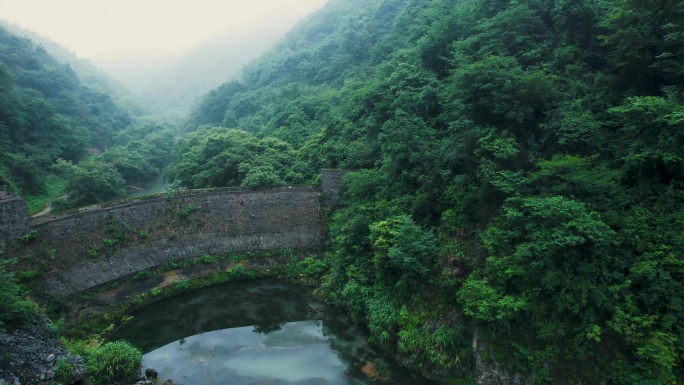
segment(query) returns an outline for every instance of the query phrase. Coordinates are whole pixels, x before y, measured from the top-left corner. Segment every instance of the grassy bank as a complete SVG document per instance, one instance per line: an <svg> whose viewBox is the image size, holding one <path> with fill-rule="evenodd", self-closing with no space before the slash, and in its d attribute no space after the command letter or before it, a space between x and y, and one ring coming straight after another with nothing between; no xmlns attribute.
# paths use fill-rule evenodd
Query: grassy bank
<svg viewBox="0 0 684 385"><path fill-rule="evenodd" d="M50 202L64 195L66 183L62 178L54 175L51 175L47 177L45 184L45 189L44 193L37 195L29 194L25 196L29 209L29 215L34 215L40 212L46 208Z"/></svg>

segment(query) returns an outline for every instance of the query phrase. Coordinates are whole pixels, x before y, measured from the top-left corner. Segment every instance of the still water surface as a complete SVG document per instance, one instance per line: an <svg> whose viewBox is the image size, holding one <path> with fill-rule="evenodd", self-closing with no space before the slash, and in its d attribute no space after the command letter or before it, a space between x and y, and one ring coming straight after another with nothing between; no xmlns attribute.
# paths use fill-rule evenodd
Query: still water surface
<svg viewBox="0 0 684 385"><path fill-rule="evenodd" d="M143 350L145 366L155 368L163 378L169 378L184 385L344 385L379 384L366 374L372 366L386 365L392 378L379 383L402 385L434 385L435 383L397 367L367 344L365 334L346 319L343 315L317 303L312 299L307 288L276 280L267 279L231 283L198 290L158 302L133 314L135 318L117 331L111 339L125 339Z"/></svg>

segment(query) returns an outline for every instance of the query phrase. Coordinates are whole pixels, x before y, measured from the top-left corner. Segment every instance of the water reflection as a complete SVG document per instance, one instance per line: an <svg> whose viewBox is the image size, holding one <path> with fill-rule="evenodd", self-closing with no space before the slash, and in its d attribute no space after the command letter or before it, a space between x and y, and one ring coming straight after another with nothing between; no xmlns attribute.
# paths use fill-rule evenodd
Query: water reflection
<svg viewBox="0 0 684 385"><path fill-rule="evenodd" d="M351 385L378 383L362 372L362 367L368 363L386 362L393 379L386 383L402 385L434 384L422 378L417 378L377 354L367 343L363 332L348 322L344 316L314 302L306 288L271 280L260 280L222 285L200 290L157 303L134 314L135 318L115 335L114 339L125 339L147 352L144 356L145 366L157 369L161 376L185 385Z"/></svg>
<svg viewBox="0 0 684 385"><path fill-rule="evenodd" d="M280 329L271 333L255 333L252 327L233 328L204 333L186 338L182 345L178 340L146 354L144 358L146 365L153 367L165 375L176 379L185 384L324 384L345 385L345 365L324 335L321 321L304 321L283 324Z"/></svg>

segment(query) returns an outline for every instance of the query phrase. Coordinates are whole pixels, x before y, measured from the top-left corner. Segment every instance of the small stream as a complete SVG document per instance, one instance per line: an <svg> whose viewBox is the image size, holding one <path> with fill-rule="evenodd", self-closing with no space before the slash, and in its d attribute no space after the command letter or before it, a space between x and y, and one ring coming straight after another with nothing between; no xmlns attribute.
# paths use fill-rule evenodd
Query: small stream
<svg viewBox="0 0 684 385"><path fill-rule="evenodd" d="M367 344L364 332L349 322L344 315L315 302L310 295L308 288L272 279L229 283L202 289L157 302L134 313L134 318L116 331L111 340L125 339L144 351L144 368L151 367L156 369L162 378L169 378L184 385L359 385L364 384L431 385L435 383L400 368ZM381 381L368 377L378 370L391 374L391 380Z"/></svg>

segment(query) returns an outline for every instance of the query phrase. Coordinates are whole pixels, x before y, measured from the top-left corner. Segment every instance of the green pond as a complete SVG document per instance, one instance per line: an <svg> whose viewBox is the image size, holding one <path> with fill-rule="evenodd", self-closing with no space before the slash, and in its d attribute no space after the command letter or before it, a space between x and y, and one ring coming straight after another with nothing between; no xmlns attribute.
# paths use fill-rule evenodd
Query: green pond
<svg viewBox="0 0 684 385"><path fill-rule="evenodd" d="M266 279L231 283L198 290L161 301L146 307L133 314L134 318L119 329L110 339L125 339L144 351L144 366L156 369L162 378L169 378L184 385L332 385L363 384L432 385L436 383L394 365L390 359L368 345L364 331L354 325L342 314L313 301L308 288L276 280ZM390 374L391 379L385 381L375 380L368 376L373 370Z"/></svg>

